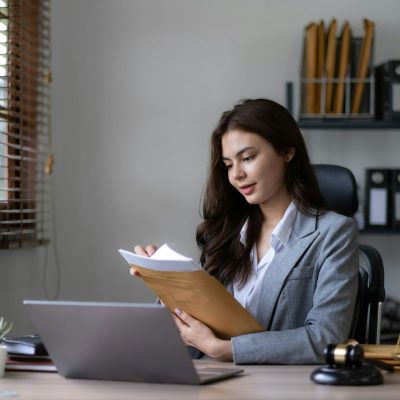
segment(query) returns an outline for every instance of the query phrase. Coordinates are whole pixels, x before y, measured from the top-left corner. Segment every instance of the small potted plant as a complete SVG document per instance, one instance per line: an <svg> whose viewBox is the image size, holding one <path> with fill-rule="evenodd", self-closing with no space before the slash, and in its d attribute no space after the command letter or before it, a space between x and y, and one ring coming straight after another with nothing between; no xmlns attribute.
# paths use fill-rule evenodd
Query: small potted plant
<svg viewBox="0 0 400 400"><path fill-rule="evenodd" d="M0 317L0 342L1 344L2 340L12 328L13 326L14 325L10 322L5 321L3 317Z"/></svg>
<svg viewBox="0 0 400 400"><path fill-rule="evenodd" d="M6 358L7 358L7 347L2 342L3 339L12 328L13 324L10 322L5 321L3 317L1 317L0 320L0 376L1 378L4 374Z"/></svg>

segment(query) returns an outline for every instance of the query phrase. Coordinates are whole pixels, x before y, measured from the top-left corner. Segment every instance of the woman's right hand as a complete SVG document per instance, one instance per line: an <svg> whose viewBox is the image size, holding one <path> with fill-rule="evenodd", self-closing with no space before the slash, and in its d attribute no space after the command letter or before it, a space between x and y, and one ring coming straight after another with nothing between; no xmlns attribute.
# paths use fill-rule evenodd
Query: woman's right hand
<svg viewBox="0 0 400 400"><path fill-rule="evenodd" d="M134 247L134 253L138 254L139 255L149 257L153 255L156 251L157 250L157 246L150 244L145 247L138 245Z"/></svg>
<svg viewBox="0 0 400 400"><path fill-rule="evenodd" d="M134 249L134 253L135 253L141 256L149 257L153 255L156 251L157 250L157 246L151 244L144 247L140 245L135 246ZM130 270L130 274L137 277L141 275L139 273L133 266Z"/></svg>

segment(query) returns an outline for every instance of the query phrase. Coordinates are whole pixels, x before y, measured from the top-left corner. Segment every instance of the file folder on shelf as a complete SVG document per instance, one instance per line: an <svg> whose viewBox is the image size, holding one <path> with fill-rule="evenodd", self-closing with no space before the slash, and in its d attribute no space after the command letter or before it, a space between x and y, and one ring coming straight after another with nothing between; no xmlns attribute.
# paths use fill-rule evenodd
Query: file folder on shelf
<svg viewBox="0 0 400 400"><path fill-rule="evenodd" d="M350 26L348 22L346 21L343 27L340 42L340 53L339 57L337 77L338 81L335 87L335 92L333 109L333 113L340 114L344 112L345 88L345 81L346 75L349 71L348 67L349 63L350 47L351 35Z"/></svg>
<svg viewBox="0 0 400 400"><path fill-rule="evenodd" d="M336 56L337 41L336 37L337 25L336 19L333 19L330 24L328 30L327 38L326 59L326 69L325 73L326 77L326 90L325 109L326 113L332 113L333 89L333 80L335 76Z"/></svg>
<svg viewBox="0 0 400 400"><path fill-rule="evenodd" d="M317 30L317 56L316 77L318 80L315 87L315 113L319 114L324 112L322 101L322 94L324 93L323 84L323 80L325 65L325 31L324 22L320 20Z"/></svg>
<svg viewBox="0 0 400 400"><path fill-rule="evenodd" d="M367 169L366 174L366 194L365 211L366 229L386 229L390 227L390 198L391 176L391 169Z"/></svg>
<svg viewBox="0 0 400 400"><path fill-rule="evenodd" d="M375 87L376 101L375 106L376 114L376 118L386 121L400 121L400 59L396 60L391 60L379 65L375 69Z"/></svg>
<svg viewBox="0 0 400 400"><path fill-rule="evenodd" d="M354 92L352 100L351 109L351 114L356 114L360 112L362 99L364 88L365 81L371 60L372 49L373 33L375 24L371 21L367 19L364 19L364 24L365 34L363 40L357 68L357 82L355 85Z"/></svg>
<svg viewBox="0 0 400 400"><path fill-rule="evenodd" d="M317 70L317 25L314 23L310 23L306 28L305 51L305 74L306 78L305 89L305 102L306 108L305 112L309 114L314 114L316 111L315 107L316 101L316 86L317 84L312 81L316 78Z"/></svg>
<svg viewBox="0 0 400 400"><path fill-rule="evenodd" d="M400 229L400 169L394 169L391 174L391 178L392 182L391 187L391 208L392 206L391 215L391 227L396 230Z"/></svg>

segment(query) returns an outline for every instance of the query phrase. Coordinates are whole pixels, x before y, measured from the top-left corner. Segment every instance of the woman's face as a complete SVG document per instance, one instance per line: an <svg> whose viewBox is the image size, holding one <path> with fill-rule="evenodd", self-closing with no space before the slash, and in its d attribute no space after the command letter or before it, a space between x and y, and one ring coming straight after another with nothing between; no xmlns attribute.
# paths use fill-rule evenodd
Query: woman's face
<svg viewBox="0 0 400 400"><path fill-rule="evenodd" d="M235 129L227 132L222 136L222 153L223 161L226 165L229 182L244 196L248 203L261 205L272 203L283 195L287 197L287 190L285 184L285 173L288 163L294 155L294 149L283 155L278 154L272 145L260 135Z"/></svg>

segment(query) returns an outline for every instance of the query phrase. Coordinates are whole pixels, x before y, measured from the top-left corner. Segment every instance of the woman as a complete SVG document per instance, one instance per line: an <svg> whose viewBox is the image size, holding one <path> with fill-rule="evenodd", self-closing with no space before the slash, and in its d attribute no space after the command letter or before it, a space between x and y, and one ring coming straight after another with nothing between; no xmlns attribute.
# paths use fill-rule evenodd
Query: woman
<svg viewBox="0 0 400 400"><path fill-rule="evenodd" d="M185 343L196 348L210 357L221 360L233 360L236 364L271 363L294 364L316 363L323 361L323 349L330 343L339 343L348 338L357 290L358 251L357 228L353 220L328 210L321 195L309 159L304 141L295 121L285 108L270 99L243 100L231 110L224 113L212 135L209 174L203 202L204 221L197 228L197 242L201 250L201 261L203 268L225 285L239 302L265 327L265 332L243 335L227 340L220 339L205 325L181 310L176 310L175 319ZM136 246L135 252L150 256L155 250L155 246Z"/></svg>

